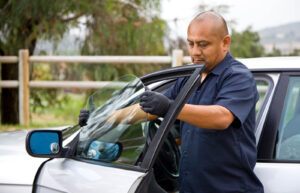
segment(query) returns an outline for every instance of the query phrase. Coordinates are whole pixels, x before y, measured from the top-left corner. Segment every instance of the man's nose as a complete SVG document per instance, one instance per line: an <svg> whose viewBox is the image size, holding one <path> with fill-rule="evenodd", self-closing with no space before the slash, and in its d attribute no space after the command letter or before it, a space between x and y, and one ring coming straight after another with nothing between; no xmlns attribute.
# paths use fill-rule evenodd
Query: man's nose
<svg viewBox="0 0 300 193"><path fill-rule="evenodd" d="M191 53L189 54L194 55L202 55L202 49L198 46L197 45L193 46L193 48L191 49Z"/></svg>

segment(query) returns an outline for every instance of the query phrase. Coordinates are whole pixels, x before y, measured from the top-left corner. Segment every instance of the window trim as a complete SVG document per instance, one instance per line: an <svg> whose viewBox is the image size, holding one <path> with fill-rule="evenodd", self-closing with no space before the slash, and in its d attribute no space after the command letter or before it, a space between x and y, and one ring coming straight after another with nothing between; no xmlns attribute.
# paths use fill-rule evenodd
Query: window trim
<svg viewBox="0 0 300 193"><path fill-rule="evenodd" d="M254 75L255 81L260 81L264 82L268 84L268 88L266 93L263 99L261 106L257 115L256 122L258 123L261 119L262 113L266 106L266 104L271 94L271 92L274 88L274 83L271 77L270 77L266 74L260 74L256 75L256 74ZM257 123L256 126L257 128Z"/></svg>
<svg viewBox="0 0 300 193"><path fill-rule="evenodd" d="M191 65L180 67L176 67L163 70L152 73L139 77L142 82L147 86L154 83L162 81L159 85L154 86L153 90L159 89L165 85L172 82L176 79L181 77L185 77L189 76L196 75L200 68L200 72L198 72L198 76L202 75L202 71L204 64L198 64L196 65ZM67 156L67 158L86 163L105 166L113 168L118 168L123 169L140 172L148 172L152 168L155 161L156 156L153 156L151 162L148 158L148 163L150 167L145 167L146 163L142 166L143 161L139 164L134 166L111 163L102 161L102 162L99 161L80 158L72 155ZM163 140L161 140L161 146L166 138L172 124L168 124ZM169 111L172 115L177 112L175 106L174 109ZM183 98L188 98L190 92L186 92ZM75 151L76 145L74 145L70 150L71 152ZM78 142L74 138L71 142L75 144ZM151 151L154 151L159 152L157 148ZM178 107L184 104L177 104ZM199 80L194 77L194 81ZM173 119L169 119L169 122L173 120ZM148 152L150 148L146 151ZM192 84L190 85L196 85ZM175 122L175 117L174 120Z"/></svg>
<svg viewBox="0 0 300 193"><path fill-rule="evenodd" d="M143 160L141 164L141 167L147 170L148 168L148 170L152 168L160 150L165 140L166 139L171 126L175 121L177 116L178 116L180 110L183 106L186 101L195 88L197 82L200 81L204 68L203 65L199 65L199 66L195 68L192 74L187 81L179 94L176 98L173 104L170 108L160 126L159 129L151 142Z"/></svg>
<svg viewBox="0 0 300 193"><path fill-rule="evenodd" d="M290 160L275 160L276 146L277 138L280 121L287 92L289 82L291 77L296 76L300 77L300 72L282 72L281 74L273 96L277 96L272 98L270 107L268 110L268 114L265 120L264 126L262 131L261 138L258 145L258 161L261 162L288 163L300 163L300 161Z"/></svg>
<svg viewBox="0 0 300 193"><path fill-rule="evenodd" d="M266 112L269 105L270 107L270 97L272 97L272 93L274 93L274 88L275 84L273 78L269 75L271 74L261 73L253 73L255 81L263 81L267 83L268 85L268 89L264 97L260 108L258 113L256 117L255 133L256 139L256 144L260 143L259 142L262 130L262 126L263 127L261 122L265 120L266 116L265 110Z"/></svg>

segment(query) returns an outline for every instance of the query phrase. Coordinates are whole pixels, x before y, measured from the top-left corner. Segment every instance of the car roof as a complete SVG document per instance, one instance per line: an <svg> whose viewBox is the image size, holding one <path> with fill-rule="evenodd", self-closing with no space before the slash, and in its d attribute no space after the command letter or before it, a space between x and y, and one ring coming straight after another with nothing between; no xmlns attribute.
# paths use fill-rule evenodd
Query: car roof
<svg viewBox="0 0 300 193"><path fill-rule="evenodd" d="M237 58L237 60L238 60L247 66L250 70L256 71L300 71L300 57L295 56L291 57L289 56L285 56L287 57L265 57L255 58L241 59Z"/></svg>
<svg viewBox="0 0 300 193"><path fill-rule="evenodd" d="M256 73L259 72L294 72L299 71L300 73L300 56L287 56L285 57L267 57L253 58L241 59L237 58L237 61L238 60L247 66L251 71ZM195 68L198 67L203 67L204 64L195 64L189 63L189 64L181 66L174 67L158 71L153 72L142 76L139 78L147 85L153 83L159 80L163 80L165 76L174 77L172 78L177 78L181 75L189 76L189 75L193 73Z"/></svg>

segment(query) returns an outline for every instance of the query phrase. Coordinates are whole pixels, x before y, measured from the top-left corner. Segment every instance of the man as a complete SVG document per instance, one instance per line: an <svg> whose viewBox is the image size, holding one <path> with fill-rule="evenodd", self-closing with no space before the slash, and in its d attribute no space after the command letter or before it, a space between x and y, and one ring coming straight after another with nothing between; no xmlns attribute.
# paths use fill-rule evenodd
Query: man
<svg viewBox="0 0 300 193"><path fill-rule="evenodd" d="M263 186L253 171L256 161L257 152L254 133L255 121L255 105L258 99L258 95L256 87L256 83L250 71L242 64L236 60L229 54L230 38L225 20L219 14L210 11L201 13L194 18L189 25L187 34L188 36L189 50L193 63L206 63L206 68L203 72L201 82L182 109L178 117L181 122L181 148L182 154L180 162L180 192L191 192L195 193L206 192L220 192L224 193L235 192L259 193L263 192ZM155 115L164 116L172 102L180 91L187 78L183 78L178 80L164 95L155 92L147 91L142 95L140 105L145 112Z"/></svg>
<svg viewBox="0 0 300 193"><path fill-rule="evenodd" d="M194 18L189 25L187 34L188 36L189 50L193 63L206 63L206 67L202 75L201 81L182 109L177 118L181 121L181 148L182 154L180 162L180 192L189 193L199 193L203 192L224 193L263 193L263 186L253 171L256 161L257 152L254 133L255 119L255 105L258 99L258 95L256 87L256 83L250 71L242 64L236 60L229 54L230 38L225 20L219 14L210 11L201 13ZM140 101L141 109L137 105L128 107L127 111L119 111L112 116L115 122L119 117L127 116L125 112L134 110L137 111L136 115L133 119L134 123L144 116L143 111L149 114L148 118L153 119L164 116L167 112L170 106L184 84L188 78L181 78L170 88L163 94L151 91L147 91L142 94Z"/></svg>

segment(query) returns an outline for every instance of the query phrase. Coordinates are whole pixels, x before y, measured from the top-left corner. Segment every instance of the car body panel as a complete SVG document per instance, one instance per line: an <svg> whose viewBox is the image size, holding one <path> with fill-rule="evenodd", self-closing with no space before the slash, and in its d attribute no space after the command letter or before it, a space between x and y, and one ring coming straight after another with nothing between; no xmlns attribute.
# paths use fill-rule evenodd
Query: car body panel
<svg viewBox="0 0 300 193"><path fill-rule="evenodd" d="M50 190L53 192L65 192L80 193L85 192L94 193L98 192L105 193L127 193L136 180L146 173L116 168L112 168L97 164L93 164L71 159L60 158L49 161L45 164L39 175L39 178L37 182L37 192L44 192L44 190Z"/></svg>
<svg viewBox="0 0 300 193"><path fill-rule="evenodd" d="M300 171L300 163L284 163L258 162L256 165L255 170L254 170L258 178L260 179L264 186L265 193L295 193L300 192L300 185L299 181Z"/></svg>
<svg viewBox="0 0 300 193"><path fill-rule="evenodd" d="M299 72L300 57L258 57L260 58L256 58L238 59L238 60L244 64L250 69L254 71L258 70L261 71L267 71L271 72L276 71L294 71L298 70Z"/></svg>
<svg viewBox="0 0 300 193"><path fill-rule="evenodd" d="M30 184L31 185L23 184L1 184L0 187L0 193L31 193L32 191L32 185Z"/></svg>
<svg viewBox="0 0 300 193"><path fill-rule="evenodd" d="M29 131L24 130L20 131L16 131L12 132L0 133L0 179L0 192L31 192L33 182L37 171L40 166L46 159L36 158L29 156L25 148L25 139L28 132Z"/></svg>

